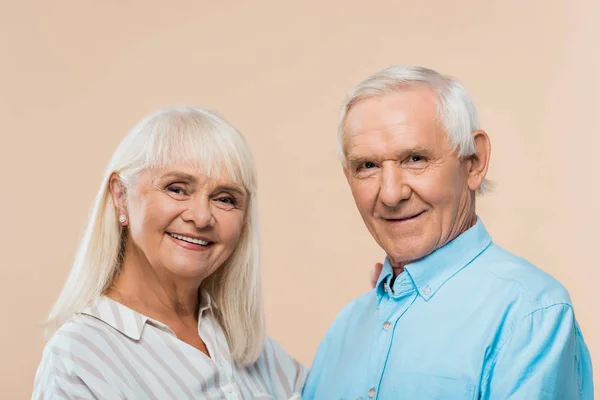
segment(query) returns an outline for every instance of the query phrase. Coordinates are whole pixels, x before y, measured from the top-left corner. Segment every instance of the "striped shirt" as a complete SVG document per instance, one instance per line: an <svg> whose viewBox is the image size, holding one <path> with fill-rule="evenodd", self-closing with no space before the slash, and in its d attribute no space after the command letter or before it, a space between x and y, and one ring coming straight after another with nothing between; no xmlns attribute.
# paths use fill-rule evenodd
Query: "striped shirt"
<svg viewBox="0 0 600 400"><path fill-rule="evenodd" d="M205 301L199 312L198 331L210 354L210 358L199 350L178 339L168 326L141 314L105 296L101 296L88 308L76 315L59 329L45 346L42 358L35 377L33 399L236 399L299 399L308 371L292 358L274 341L267 337L263 352L256 362L246 368L233 362L224 333L214 314L210 301Z"/></svg>

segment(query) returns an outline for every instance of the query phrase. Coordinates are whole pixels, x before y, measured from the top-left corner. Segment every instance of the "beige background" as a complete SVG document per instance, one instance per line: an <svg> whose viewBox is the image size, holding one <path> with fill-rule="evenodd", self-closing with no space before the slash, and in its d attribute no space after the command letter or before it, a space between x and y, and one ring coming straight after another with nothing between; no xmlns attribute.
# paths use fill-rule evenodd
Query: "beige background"
<svg viewBox="0 0 600 400"><path fill-rule="evenodd" d="M38 326L59 290L66 275L105 165L117 143L140 118L160 107L177 104L206 105L219 111L247 136L258 162L264 237L264 281L269 333L302 362L309 365L327 326L343 304L367 290L370 265L384 257L360 221L335 155L335 136L338 107L346 91L360 79L390 64L422 64L459 77L476 99L484 126L493 140L493 157L489 177L497 182L496 191L480 199L479 211L496 242L527 258L559 279L570 290L579 320L596 365L600 362L600 323L598 313L600 190L598 177L600 64L600 4L596 1L447 0L375 1L198 1L98 0L0 1L0 180L1 184L0 297L2 324L0 331L0 398L28 399L43 345Z"/></svg>

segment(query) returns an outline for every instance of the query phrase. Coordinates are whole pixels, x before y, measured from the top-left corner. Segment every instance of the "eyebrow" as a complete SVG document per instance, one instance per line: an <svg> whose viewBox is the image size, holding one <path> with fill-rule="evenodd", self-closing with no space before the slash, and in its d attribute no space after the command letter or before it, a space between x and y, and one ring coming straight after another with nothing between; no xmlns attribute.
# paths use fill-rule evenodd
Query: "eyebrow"
<svg viewBox="0 0 600 400"><path fill-rule="evenodd" d="M223 185L218 185L215 191L229 191L234 192L241 196L246 196L246 191L238 186L234 185L226 184L221 184Z"/></svg>
<svg viewBox="0 0 600 400"><path fill-rule="evenodd" d="M403 150L398 153L394 156L402 159L408 156L417 154L421 154L430 155L431 151L425 147L420 146ZM369 161L378 161L380 157L374 155L370 157L368 156L348 157L347 163L354 165L358 163L361 163Z"/></svg>
<svg viewBox="0 0 600 400"><path fill-rule="evenodd" d="M197 178L192 175L183 172L179 172L177 171L175 172L170 172L160 177L161 180L169 178L175 178L180 179L185 181L189 181L193 183L197 182Z"/></svg>
<svg viewBox="0 0 600 400"><path fill-rule="evenodd" d="M351 165L361 164L367 161L371 161L372 159L365 157L350 157L352 158L348 158L347 162Z"/></svg>

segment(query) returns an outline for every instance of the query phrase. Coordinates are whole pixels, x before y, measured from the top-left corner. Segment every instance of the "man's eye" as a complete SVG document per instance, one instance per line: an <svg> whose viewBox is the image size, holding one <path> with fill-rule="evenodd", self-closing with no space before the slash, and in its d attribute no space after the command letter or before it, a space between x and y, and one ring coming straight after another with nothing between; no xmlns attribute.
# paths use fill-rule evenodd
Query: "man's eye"
<svg viewBox="0 0 600 400"><path fill-rule="evenodd" d="M372 162L367 161L367 162L362 163L361 166L362 169L370 169L375 167L375 164Z"/></svg>
<svg viewBox="0 0 600 400"><path fill-rule="evenodd" d="M414 162L418 162L423 160L424 158L422 156L418 155L413 155L409 157L409 161Z"/></svg>

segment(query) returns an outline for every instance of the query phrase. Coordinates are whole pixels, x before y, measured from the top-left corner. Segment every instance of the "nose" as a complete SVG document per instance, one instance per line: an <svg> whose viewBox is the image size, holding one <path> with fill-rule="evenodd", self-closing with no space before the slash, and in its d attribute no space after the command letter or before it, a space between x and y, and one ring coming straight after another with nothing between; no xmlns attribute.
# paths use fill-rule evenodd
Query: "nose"
<svg viewBox="0 0 600 400"><path fill-rule="evenodd" d="M195 198L189 201L189 208L182 213L181 216L184 221L194 223L197 229L200 229L213 226L215 221L212 211L211 203L209 198L203 198L201 199Z"/></svg>
<svg viewBox="0 0 600 400"><path fill-rule="evenodd" d="M382 165L381 184L379 195L379 200L386 206L392 208L396 207L400 203L410 197L412 191L403 178L403 172L401 167L395 163L391 164Z"/></svg>

